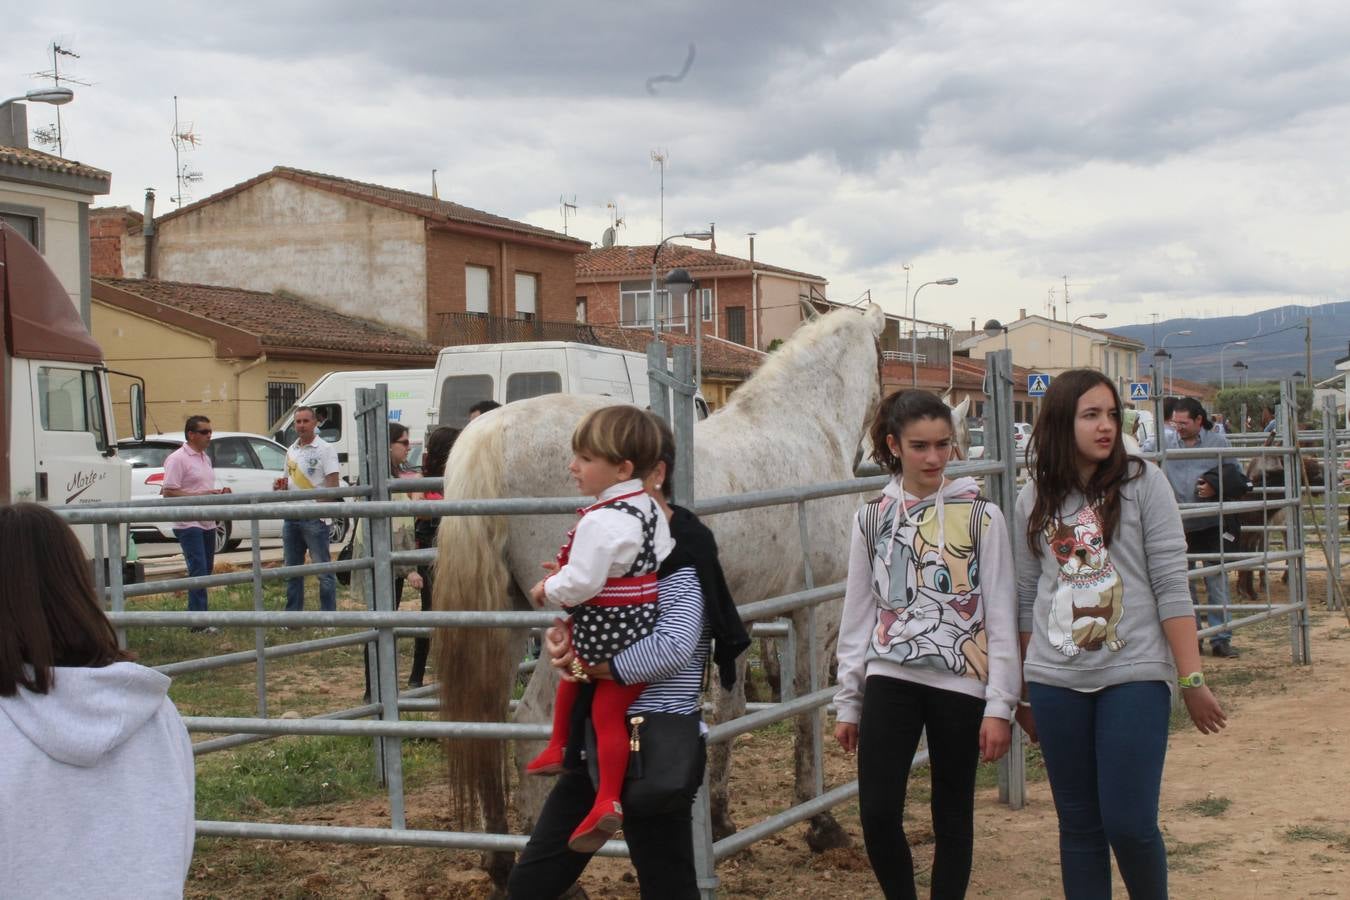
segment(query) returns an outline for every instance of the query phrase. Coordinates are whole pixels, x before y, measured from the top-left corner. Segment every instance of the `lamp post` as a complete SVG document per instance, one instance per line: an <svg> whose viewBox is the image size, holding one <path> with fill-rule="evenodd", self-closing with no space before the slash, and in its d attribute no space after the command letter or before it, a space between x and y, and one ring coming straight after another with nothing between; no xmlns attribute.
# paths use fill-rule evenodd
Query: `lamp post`
<svg viewBox="0 0 1350 900"><path fill-rule="evenodd" d="M1004 338L1004 349L1008 351L1008 326L1002 324L996 319L990 319L983 325L983 330L988 337L996 337L1001 331Z"/></svg>
<svg viewBox="0 0 1350 900"><path fill-rule="evenodd" d="M1223 364L1223 353L1227 346L1246 346L1248 341L1238 341L1224 342L1221 346L1219 356L1219 364L1221 379L1221 390L1225 389L1225 370Z"/></svg>
<svg viewBox="0 0 1350 900"><path fill-rule="evenodd" d="M1076 341L1076 335L1074 330L1078 322L1085 318L1100 319L1106 318L1108 314L1102 313L1089 313L1074 318L1071 323L1070 348L1070 369L1074 368L1074 353Z"/></svg>
<svg viewBox="0 0 1350 900"><path fill-rule="evenodd" d="M1160 347L1153 353L1154 362L1152 367L1156 370L1161 369L1163 374L1159 381L1160 386L1164 384L1169 362L1172 355ZM1170 395L1170 386L1163 389Z"/></svg>
<svg viewBox="0 0 1350 900"><path fill-rule="evenodd" d="M75 93L70 88L60 87L32 89L24 95L13 97L0 102L0 108L13 102L22 101L55 105L63 105L72 101Z"/></svg>
<svg viewBox="0 0 1350 900"><path fill-rule="evenodd" d="M1168 375L1167 394L1172 396L1172 379L1174 362L1171 354L1166 354L1166 357L1169 362L1166 374ZM1161 343L1161 347L1165 352L1166 340L1172 336L1188 336L1192 334L1192 331L1188 329L1170 333L1164 336Z"/></svg>
<svg viewBox="0 0 1350 900"><path fill-rule="evenodd" d="M656 314L657 290L657 261L660 251L668 241L678 238L684 238L693 240L708 241L714 237L711 231L697 231L695 232L686 232L668 236L657 245L653 253L651 268L651 291L649 308L652 318L652 330L654 339L658 336L660 331L658 318Z"/></svg>
<svg viewBox="0 0 1350 900"><path fill-rule="evenodd" d="M685 268L676 268L667 273L663 281L666 289L674 305L678 301L682 301L695 290L697 283ZM697 389L701 390L701 310L697 310L694 315L695 327L695 382Z"/></svg>
<svg viewBox="0 0 1350 900"><path fill-rule="evenodd" d="M1245 387L1247 382L1246 379L1248 367L1245 363L1238 359L1233 365L1234 369L1239 370L1237 376L1238 385Z"/></svg>
<svg viewBox="0 0 1350 900"><path fill-rule="evenodd" d="M950 286L958 283L958 279L953 277L922 283L915 289L911 304L911 363L912 387L917 387L917 298L922 289L931 284Z"/></svg>
<svg viewBox="0 0 1350 900"><path fill-rule="evenodd" d="M11 144L21 147L28 147L27 118L23 107L12 106L15 102L25 101L33 103L44 103L58 106L71 102L75 96L71 88L58 86L31 90L22 95L3 100L0 104L0 144Z"/></svg>

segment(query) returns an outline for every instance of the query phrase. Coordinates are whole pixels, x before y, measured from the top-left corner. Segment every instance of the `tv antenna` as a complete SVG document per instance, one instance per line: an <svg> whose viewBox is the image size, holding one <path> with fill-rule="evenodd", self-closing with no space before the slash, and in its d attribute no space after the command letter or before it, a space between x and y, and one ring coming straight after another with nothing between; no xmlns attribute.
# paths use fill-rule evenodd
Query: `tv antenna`
<svg viewBox="0 0 1350 900"><path fill-rule="evenodd" d="M624 218L619 215L618 205L613 201L606 203L607 210L610 220L610 224L605 230L602 236L601 246L607 249L615 245L618 228L627 227Z"/></svg>
<svg viewBox="0 0 1350 900"><path fill-rule="evenodd" d="M89 87L91 83L62 74L59 67L61 57L79 59L80 55L68 48L54 42L50 46L53 63L52 68L47 71L32 73L32 77L51 80L53 87L59 87L63 84L74 84ZM57 156L63 156L63 129L60 106L55 107L56 117L55 127L38 128L34 129L34 137L40 145L55 148Z"/></svg>
<svg viewBox="0 0 1350 900"><path fill-rule="evenodd" d="M204 175L199 171L190 169L188 163L182 161L182 154L195 150L201 144L201 138L194 130L193 123L181 121L179 117L178 97L174 94L174 125L171 134L171 143L174 148L177 192L172 201L181 209L184 199L184 184L191 185L204 181Z"/></svg>
<svg viewBox="0 0 1350 900"><path fill-rule="evenodd" d="M568 222L570 217L574 217L577 212L576 194L575 193L570 201L566 200L565 195L560 195L559 201L561 214L563 223L563 231L564 235L568 235Z"/></svg>

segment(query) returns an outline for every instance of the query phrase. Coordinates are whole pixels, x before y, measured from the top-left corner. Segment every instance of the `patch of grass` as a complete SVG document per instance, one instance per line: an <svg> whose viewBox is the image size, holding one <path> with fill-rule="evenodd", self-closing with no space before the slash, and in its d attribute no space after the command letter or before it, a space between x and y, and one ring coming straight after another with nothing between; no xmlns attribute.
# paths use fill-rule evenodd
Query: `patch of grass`
<svg viewBox="0 0 1350 900"><path fill-rule="evenodd" d="M1284 836L1287 841L1304 841L1321 843L1343 852L1350 852L1350 833L1321 825L1297 825L1286 829Z"/></svg>
<svg viewBox="0 0 1350 900"><path fill-rule="evenodd" d="M1192 801L1183 805L1182 809L1196 815L1211 817L1222 815L1230 807L1232 802L1229 798L1210 795L1203 799Z"/></svg>
<svg viewBox="0 0 1350 900"><path fill-rule="evenodd" d="M1220 840L1195 842L1175 841L1167 846L1168 866L1169 870L1176 872L1197 873L1213 868L1213 864L1206 864L1204 858L1209 851L1221 845Z"/></svg>
<svg viewBox="0 0 1350 900"><path fill-rule="evenodd" d="M198 818L211 820L267 817L268 812L285 820L287 810L377 794L382 791L374 771L371 738L330 736L287 737L225 753L206 755L197 761L196 797ZM404 741L402 745L405 785L410 790L440 774L441 755L437 743L429 741Z"/></svg>

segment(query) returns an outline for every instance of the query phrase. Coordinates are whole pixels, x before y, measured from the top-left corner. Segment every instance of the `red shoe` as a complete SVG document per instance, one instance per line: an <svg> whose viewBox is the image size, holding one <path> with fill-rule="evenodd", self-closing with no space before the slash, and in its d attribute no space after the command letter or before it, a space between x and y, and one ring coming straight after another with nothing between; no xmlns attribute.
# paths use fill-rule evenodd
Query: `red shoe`
<svg viewBox="0 0 1350 900"><path fill-rule="evenodd" d="M540 776L547 776L559 774L563 771L563 763L564 753L563 748L549 745L541 753L528 763L525 770L527 775Z"/></svg>
<svg viewBox="0 0 1350 900"><path fill-rule="evenodd" d="M594 853L621 828L623 817L621 805L618 801L598 802L590 813L575 830L568 842L569 849L579 853Z"/></svg>

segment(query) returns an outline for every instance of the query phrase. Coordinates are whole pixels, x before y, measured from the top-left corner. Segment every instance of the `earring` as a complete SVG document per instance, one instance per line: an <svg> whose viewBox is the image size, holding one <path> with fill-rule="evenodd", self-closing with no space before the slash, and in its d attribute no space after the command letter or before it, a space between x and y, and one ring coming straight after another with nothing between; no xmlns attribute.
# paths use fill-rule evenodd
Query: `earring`
<svg viewBox="0 0 1350 900"><path fill-rule="evenodd" d="M662 486L662 482L657 482L653 485L655 489L660 490Z"/></svg>

